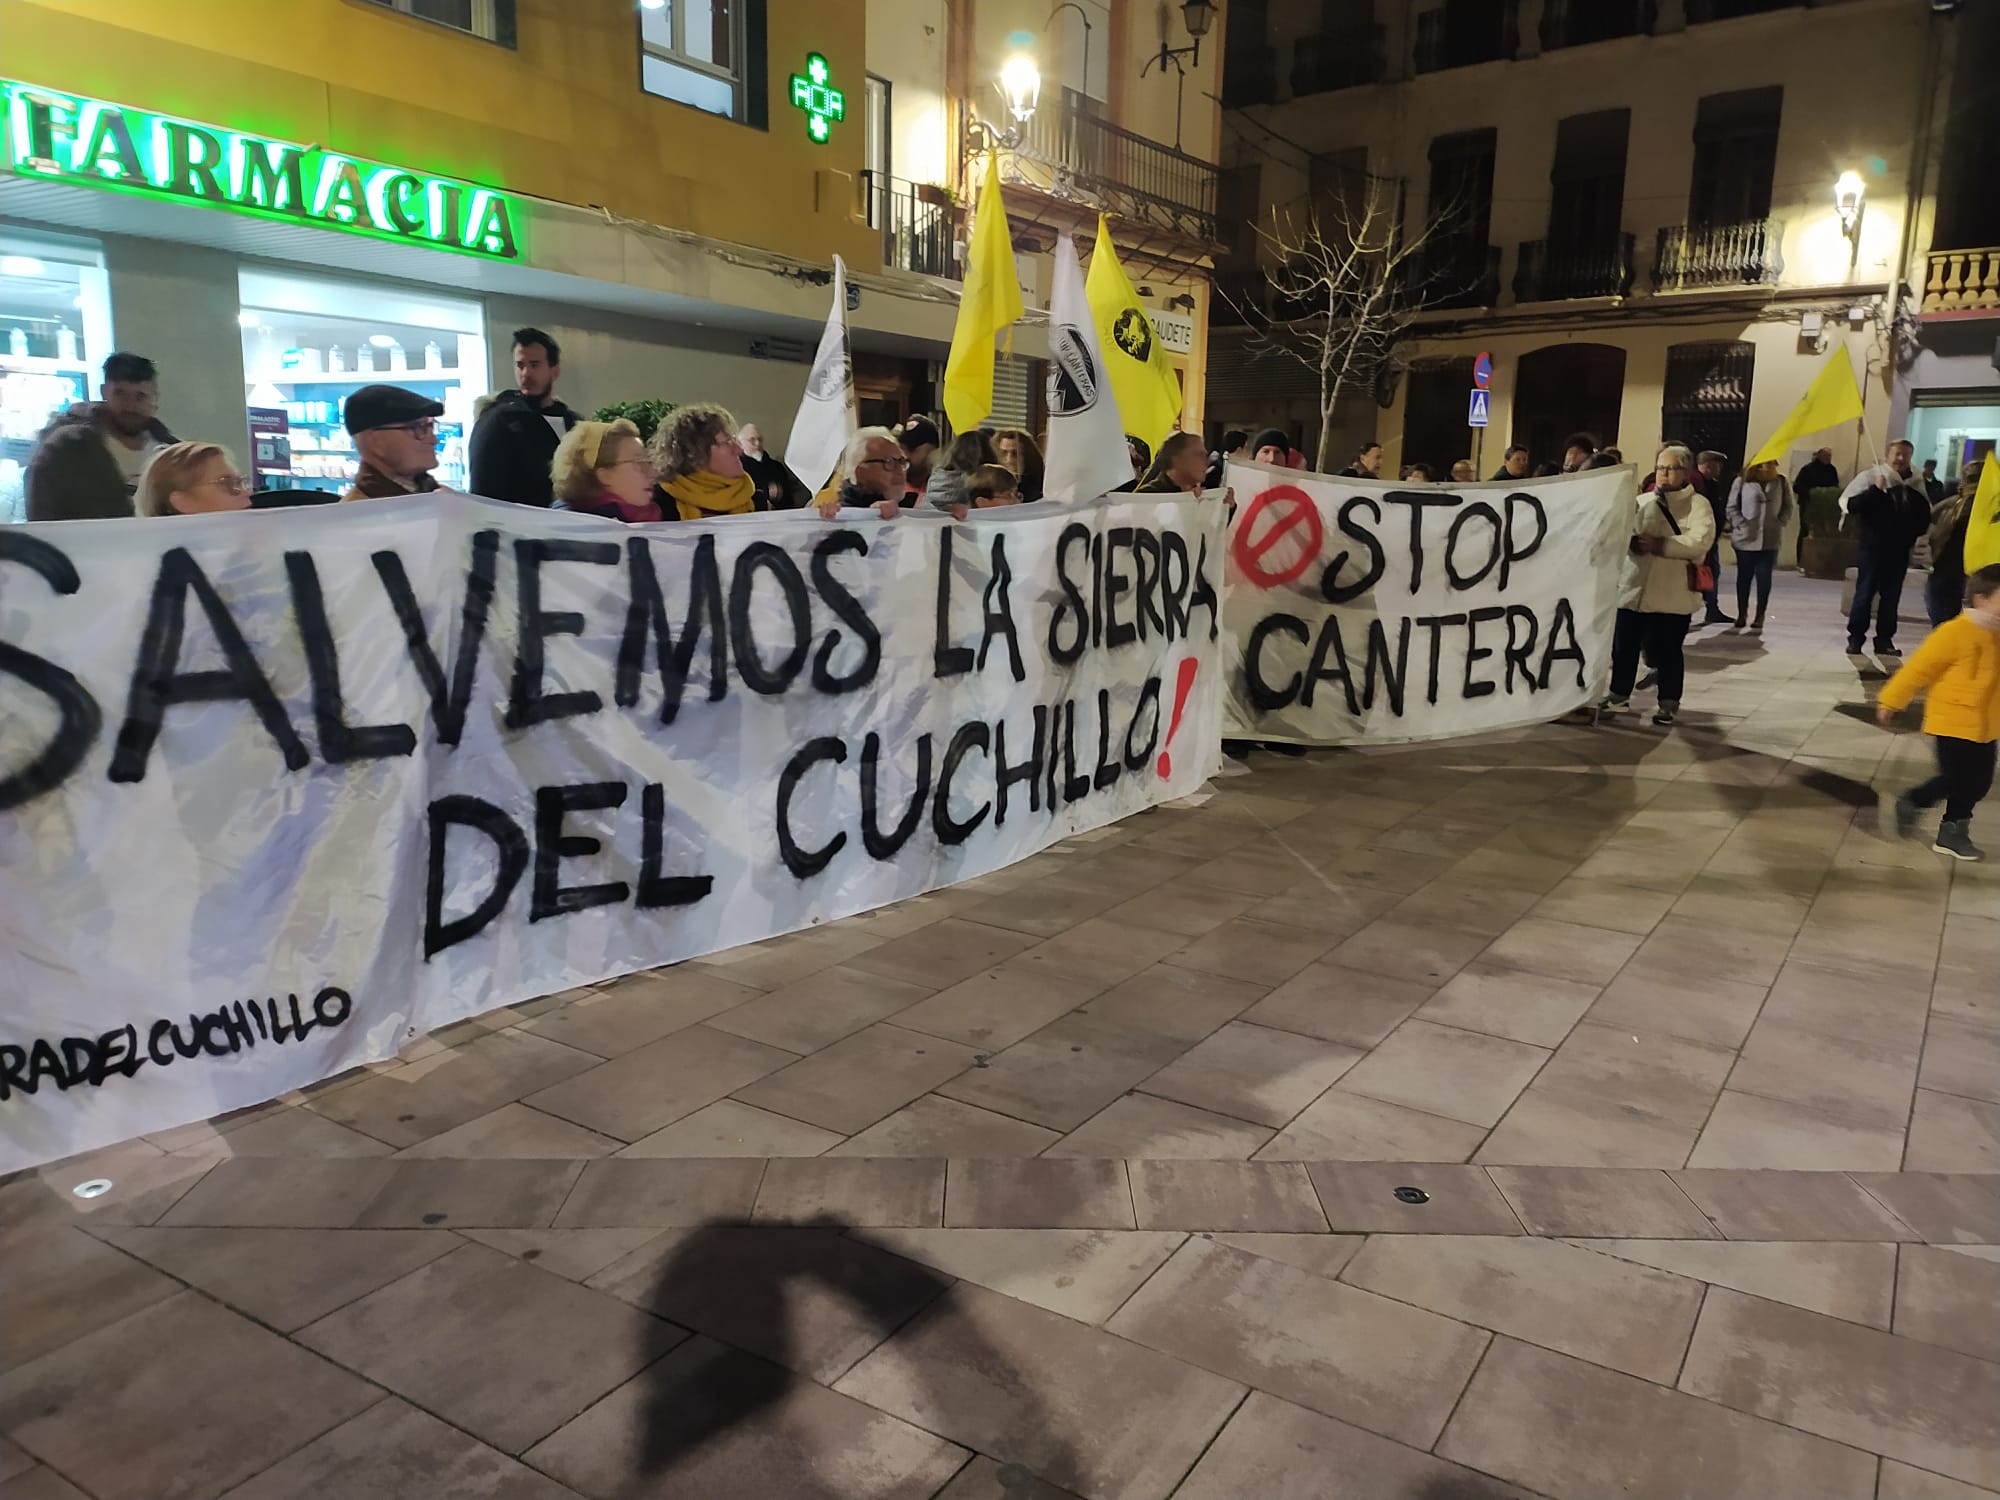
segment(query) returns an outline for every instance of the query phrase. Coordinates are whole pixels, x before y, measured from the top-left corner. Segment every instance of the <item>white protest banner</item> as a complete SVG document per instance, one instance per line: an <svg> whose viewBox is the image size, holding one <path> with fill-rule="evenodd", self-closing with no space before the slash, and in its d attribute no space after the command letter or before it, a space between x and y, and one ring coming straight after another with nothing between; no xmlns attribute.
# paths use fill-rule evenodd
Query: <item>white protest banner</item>
<svg viewBox="0 0 2000 1500"><path fill-rule="evenodd" d="M1224 667L1227 734L1233 737L1319 745L1413 741L1460 736L1545 722L1592 700L1607 683L1619 579L1633 518L1635 478L1630 466L1544 480L1456 485L1404 485L1344 479L1231 460L1225 477L1238 499L1227 551Z"/></svg>
<svg viewBox="0 0 2000 1500"><path fill-rule="evenodd" d="M979 512L979 520L758 517L638 527L443 494L309 509L0 528L0 1163L2 1172L247 1105L400 1049L414 1034L493 1007L794 930L972 877L1201 785L1220 729L1220 507L1174 496Z"/></svg>

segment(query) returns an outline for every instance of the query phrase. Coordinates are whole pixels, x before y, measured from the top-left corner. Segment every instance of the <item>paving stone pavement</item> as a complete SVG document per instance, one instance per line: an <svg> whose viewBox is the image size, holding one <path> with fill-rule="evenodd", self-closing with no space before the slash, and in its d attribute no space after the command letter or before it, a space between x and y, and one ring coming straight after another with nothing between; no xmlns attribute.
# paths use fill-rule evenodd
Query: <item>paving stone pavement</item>
<svg viewBox="0 0 2000 1500"><path fill-rule="evenodd" d="M1879 836L1875 796L1917 779L1928 745L1871 726L1827 587L1785 578L1768 633L1700 635L1681 726L1562 726L1439 745L1255 759L1205 798L1077 838L996 875L837 924L460 1022L385 1062L266 1105L0 1180L0 1500L407 1500L738 1500L1494 1500L1863 1500L2000 1497L2000 865L1958 866ZM89 1202L67 1190L90 1176L115 1186Z"/></svg>

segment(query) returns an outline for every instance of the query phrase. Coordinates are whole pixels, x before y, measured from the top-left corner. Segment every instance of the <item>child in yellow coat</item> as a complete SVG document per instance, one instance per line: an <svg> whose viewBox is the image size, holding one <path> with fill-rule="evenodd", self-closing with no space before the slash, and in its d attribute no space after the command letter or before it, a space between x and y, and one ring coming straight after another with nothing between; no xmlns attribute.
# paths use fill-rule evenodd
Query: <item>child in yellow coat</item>
<svg viewBox="0 0 2000 1500"><path fill-rule="evenodd" d="M1914 836L1920 812L1943 801L1946 806L1933 849L1972 862L1984 856L1971 842L1969 828L1973 808L1992 787L1996 766L1996 742L2000 742L2000 565L1988 565L1968 576L1963 613L1939 626L1879 693L1876 717L1887 728L1920 689L1928 689L1922 729L1934 737L1939 770L1936 776L1897 799L1895 810L1897 832L1904 837Z"/></svg>

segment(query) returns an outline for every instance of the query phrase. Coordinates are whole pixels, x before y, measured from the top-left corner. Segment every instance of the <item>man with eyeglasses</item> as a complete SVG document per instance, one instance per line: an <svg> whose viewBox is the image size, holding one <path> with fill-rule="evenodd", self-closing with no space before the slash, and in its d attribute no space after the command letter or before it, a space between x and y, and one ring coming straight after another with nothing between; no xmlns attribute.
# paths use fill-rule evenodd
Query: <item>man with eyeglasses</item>
<svg viewBox="0 0 2000 1500"><path fill-rule="evenodd" d="M840 472L843 480L837 493L837 505L821 505L822 514L833 515L842 507L873 507L884 520L900 515L908 485L910 460L894 433L880 426L859 429L843 450Z"/></svg>
<svg viewBox="0 0 2000 1500"><path fill-rule="evenodd" d="M362 463L353 486L341 496L343 501L392 497L438 489L430 472L438 462L436 420L445 413L443 404L405 388L378 384L361 388L348 397L343 407L343 421Z"/></svg>

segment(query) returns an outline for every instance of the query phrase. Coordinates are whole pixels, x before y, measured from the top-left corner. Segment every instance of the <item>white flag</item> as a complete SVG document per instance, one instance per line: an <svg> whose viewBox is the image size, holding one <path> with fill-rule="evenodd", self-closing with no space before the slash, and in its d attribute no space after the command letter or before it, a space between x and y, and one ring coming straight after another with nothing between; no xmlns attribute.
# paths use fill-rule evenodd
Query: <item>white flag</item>
<svg viewBox="0 0 2000 1500"><path fill-rule="evenodd" d="M1050 372L1047 391L1048 424L1045 483L1045 497L1059 501L1091 500L1131 480L1132 471L1121 418L1107 376L1073 240L1065 233L1057 243L1050 307Z"/></svg>
<svg viewBox="0 0 2000 1500"><path fill-rule="evenodd" d="M784 462L807 489L817 493L833 473L843 449L859 426L846 332L846 298L844 261L835 255L832 305L784 454Z"/></svg>

